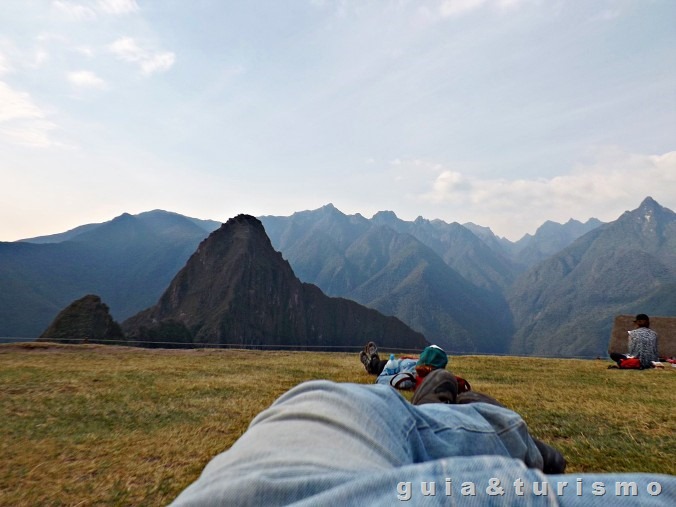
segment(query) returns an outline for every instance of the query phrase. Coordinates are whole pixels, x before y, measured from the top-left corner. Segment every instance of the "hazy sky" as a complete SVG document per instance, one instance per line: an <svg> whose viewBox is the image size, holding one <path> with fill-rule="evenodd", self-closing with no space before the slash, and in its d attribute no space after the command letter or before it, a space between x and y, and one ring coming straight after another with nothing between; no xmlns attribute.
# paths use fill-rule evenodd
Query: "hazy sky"
<svg viewBox="0 0 676 507"><path fill-rule="evenodd" d="M548 220L613 220L648 196L676 211L676 1L665 0L2 0L0 7L0 241L65 231L80 224L106 221L124 212L136 213L159 208L191 216L224 221L237 214L283 215L332 203L340 210L369 217L379 210L391 210L407 221L420 216L490 226L496 234L515 240Z"/></svg>

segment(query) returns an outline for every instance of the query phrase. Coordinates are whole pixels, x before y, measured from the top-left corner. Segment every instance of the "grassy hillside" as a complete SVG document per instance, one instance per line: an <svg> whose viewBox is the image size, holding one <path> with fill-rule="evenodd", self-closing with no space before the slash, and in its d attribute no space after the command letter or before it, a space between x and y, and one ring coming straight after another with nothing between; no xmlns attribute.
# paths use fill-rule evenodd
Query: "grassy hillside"
<svg viewBox="0 0 676 507"><path fill-rule="evenodd" d="M91 345L30 344L0 345L0 447L3 465L0 469L0 505L165 505L196 478L210 457L229 447L246 428L251 419L283 392L302 381L321 378L367 383L374 379L365 373L355 354L296 352L265 352L222 350L153 350ZM448 368L472 382L474 389L491 394L523 415L534 435L558 447L568 459L570 472L635 471L676 474L673 406L676 387L676 369L637 371L607 370L608 362L551 359L469 356L452 358Z"/></svg>

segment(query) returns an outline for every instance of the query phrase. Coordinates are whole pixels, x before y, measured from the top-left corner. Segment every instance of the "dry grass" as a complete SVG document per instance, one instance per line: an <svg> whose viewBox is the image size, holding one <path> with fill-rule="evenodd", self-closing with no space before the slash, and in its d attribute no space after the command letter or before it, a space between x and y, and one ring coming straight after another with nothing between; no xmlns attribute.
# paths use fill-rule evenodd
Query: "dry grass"
<svg viewBox="0 0 676 507"><path fill-rule="evenodd" d="M280 394L302 381L321 378L366 383L372 382L354 354L217 350L152 350L86 345L25 344L0 346L0 442L3 466L0 470L0 505L165 505L194 480L211 457L229 447L246 428L250 420ZM555 445L566 454L571 472L635 471L675 474L673 435L676 431L673 413L676 369L643 371L608 370L605 361L590 361L470 356L452 358L449 369L469 380L475 389L492 395L523 415L535 435Z"/></svg>

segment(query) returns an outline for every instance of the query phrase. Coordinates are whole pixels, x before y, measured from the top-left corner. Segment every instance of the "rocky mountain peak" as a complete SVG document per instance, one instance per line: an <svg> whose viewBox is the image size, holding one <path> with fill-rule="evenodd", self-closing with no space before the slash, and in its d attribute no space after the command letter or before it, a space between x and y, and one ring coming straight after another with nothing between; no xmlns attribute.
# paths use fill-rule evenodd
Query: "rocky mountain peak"
<svg viewBox="0 0 676 507"><path fill-rule="evenodd" d="M198 252L204 247L211 246L219 250L235 243L241 248L245 246L260 243L273 250L270 241L260 220L250 215L240 214L230 219L219 228L210 234L200 245Z"/></svg>
<svg viewBox="0 0 676 507"><path fill-rule="evenodd" d="M638 208L634 210L625 212L616 222L621 226L630 227L634 231L644 235L652 236L656 234L661 236L665 226L676 221L676 213L662 206L651 197L646 197Z"/></svg>
<svg viewBox="0 0 676 507"><path fill-rule="evenodd" d="M672 211L662 206L651 197L647 197L642 202L638 209L634 213L639 216L642 216L646 221L650 221L652 218L659 217L668 217L672 218L676 215Z"/></svg>
<svg viewBox="0 0 676 507"><path fill-rule="evenodd" d="M343 216L344 214L331 203L328 203L320 208L318 211L319 211L325 215L338 215Z"/></svg>
<svg viewBox="0 0 676 507"><path fill-rule="evenodd" d="M385 223L398 220L397 215L392 211L388 210L384 210L378 212L373 215L372 220L377 223Z"/></svg>
<svg viewBox="0 0 676 507"><path fill-rule="evenodd" d="M133 215L130 214L126 212L118 216L113 219L112 222L124 222L129 221L134 219Z"/></svg>
<svg viewBox="0 0 676 507"><path fill-rule="evenodd" d="M224 225L228 227L238 226L249 227L259 230L264 233L264 229L260 220L253 216L245 214L241 214L229 219Z"/></svg>
<svg viewBox="0 0 676 507"><path fill-rule="evenodd" d="M652 198L651 196L647 196L642 202L639 207L639 209L646 208L662 208L657 201Z"/></svg>
<svg viewBox="0 0 676 507"><path fill-rule="evenodd" d="M248 345L361 345L371 339L394 346L410 348L424 347L424 337L393 317L388 317L350 301L327 297L315 286L301 283L289 265L272 246L261 221L249 215L239 215L229 220L202 242L197 250L173 280L156 305L127 320L123 325L131 338L141 341L160 341L167 332L184 342L201 343L230 343Z"/></svg>

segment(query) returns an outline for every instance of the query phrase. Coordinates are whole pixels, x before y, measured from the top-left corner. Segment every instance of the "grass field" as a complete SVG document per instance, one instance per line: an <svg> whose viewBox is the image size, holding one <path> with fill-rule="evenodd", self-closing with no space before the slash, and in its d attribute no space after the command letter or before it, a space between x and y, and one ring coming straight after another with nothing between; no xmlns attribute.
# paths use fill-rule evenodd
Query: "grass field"
<svg viewBox="0 0 676 507"><path fill-rule="evenodd" d="M354 354L302 352L264 352L229 350L154 350L92 345L29 344L0 346L0 506L67 505L165 505L197 477L210 458L228 447L244 432L250 420L280 394L304 380L325 379L348 382L372 383ZM523 415L534 435L560 449L569 461L569 472L635 471L676 475L676 416L676 369L629 371L607 370L607 361L465 356L452 358L448 369L470 381L475 390L488 393Z"/></svg>

